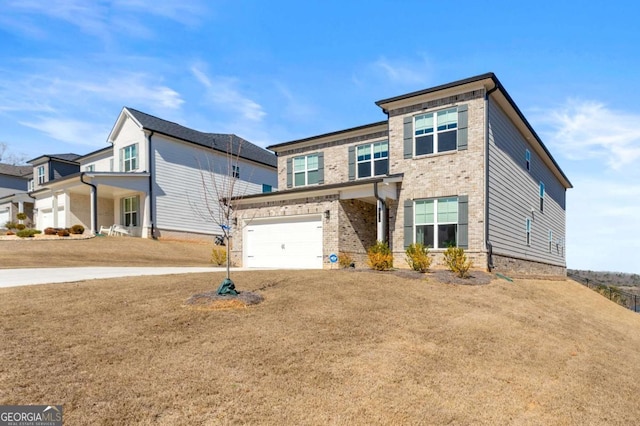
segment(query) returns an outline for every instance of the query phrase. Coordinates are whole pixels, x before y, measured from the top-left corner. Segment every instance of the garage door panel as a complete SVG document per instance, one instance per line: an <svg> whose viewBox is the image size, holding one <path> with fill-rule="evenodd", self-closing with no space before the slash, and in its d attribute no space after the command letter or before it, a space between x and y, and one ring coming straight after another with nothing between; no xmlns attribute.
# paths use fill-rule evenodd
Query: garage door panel
<svg viewBox="0 0 640 426"><path fill-rule="evenodd" d="M246 229L245 238L246 262L248 267L304 268L309 269L321 269L323 256L322 241L322 225L321 216L311 218L277 218L262 223L258 222L250 224Z"/></svg>

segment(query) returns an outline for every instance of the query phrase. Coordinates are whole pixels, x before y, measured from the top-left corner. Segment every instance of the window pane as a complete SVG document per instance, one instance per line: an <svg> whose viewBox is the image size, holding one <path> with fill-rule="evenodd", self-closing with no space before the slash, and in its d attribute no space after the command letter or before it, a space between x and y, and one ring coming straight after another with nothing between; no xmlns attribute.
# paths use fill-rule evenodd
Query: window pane
<svg viewBox="0 0 640 426"><path fill-rule="evenodd" d="M319 181L319 171L317 170L313 170L308 172L308 185L315 184L317 184Z"/></svg>
<svg viewBox="0 0 640 426"><path fill-rule="evenodd" d="M454 130L443 132L438 134L438 152L452 151L457 149L457 132L458 131Z"/></svg>
<svg viewBox="0 0 640 426"><path fill-rule="evenodd" d="M433 200L429 200L425 201L420 201L415 203L415 224L430 224L434 223L434 213L433 215L434 204Z"/></svg>
<svg viewBox="0 0 640 426"><path fill-rule="evenodd" d="M438 223L457 223L458 217L458 207L456 198L447 198L438 200L437 210L438 212Z"/></svg>
<svg viewBox="0 0 640 426"><path fill-rule="evenodd" d="M433 135L426 135L428 136L416 137L416 151L415 155L433 154Z"/></svg>
<svg viewBox="0 0 640 426"><path fill-rule="evenodd" d="M357 161L361 161L370 160L371 158L371 146L369 145L364 145L366 146L361 146L357 147Z"/></svg>
<svg viewBox="0 0 640 426"><path fill-rule="evenodd" d="M437 117L437 122L438 130L451 129L457 127L457 108L453 108L447 110L438 112Z"/></svg>
<svg viewBox="0 0 640 426"><path fill-rule="evenodd" d="M433 113L415 117L415 129L417 135L419 130L420 134L433 132Z"/></svg>
<svg viewBox="0 0 640 426"><path fill-rule="evenodd" d="M137 211L138 209L138 197L132 197L131 200L132 210Z"/></svg>
<svg viewBox="0 0 640 426"><path fill-rule="evenodd" d="M388 159L384 158L386 159L376 160L374 162L374 173L376 176L381 175L386 175L388 172Z"/></svg>
<svg viewBox="0 0 640 426"><path fill-rule="evenodd" d="M307 156L307 170L313 170L318 168L318 154L314 155Z"/></svg>
<svg viewBox="0 0 640 426"><path fill-rule="evenodd" d="M358 176L359 178L372 176L371 175L371 163L369 162L365 162L361 163L358 163Z"/></svg>
<svg viewBox="0 0 640 426"><path fill-rule="evenodd" d="M294 167L294 171L301 171L305 169L305 158L303 157L297 157L293 159Z"/></svg>
<svg viewBox="0 0 640 426"><path fill-rule="evenodd" d="M387 158L388 156L388 143L386 142L380 142L382 143L378 143L374 144L374 159L383 158Z"/></svg>
<svg viewBox="0 0 640 426"><path fill-rule="evenodd" d="M305 184L305 173L303 172L299 172L301 173L295 173L294 184L296 186L304 186Z"/></svg>
<svg viewBox="0 0 640 426"><path fill-rule="evenodd" d="M426 246L434 247L434 234L433 225L420 225L416 227L416 243L420 243Z"/></svg>
<svg viewBox="0 0 640 426"><path fill-rule="evenodd" d="M438 225L438 248L446 248L450 246L457 246L457 240L456 236L457 230L457 225L453 224L446 225Z"/></svg>

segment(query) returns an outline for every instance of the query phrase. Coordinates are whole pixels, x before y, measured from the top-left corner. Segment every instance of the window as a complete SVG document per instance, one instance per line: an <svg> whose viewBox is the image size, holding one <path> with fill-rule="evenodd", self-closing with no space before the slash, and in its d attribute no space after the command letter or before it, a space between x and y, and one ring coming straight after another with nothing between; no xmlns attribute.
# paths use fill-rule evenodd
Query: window
<svg viewBox="0 0 640 426"><path fill-rule="evenodd" d="M361 178L382 175L386 175L388 172L388 141L384 141L363 145L356 147L357 169L357 177Z"/></svg>
<svg viewBox="0 0 640 426"><path fill-rule="evenodd" d="M540 206L540 212L543 212L544 208L544 202L545 190L545 186L543 182L540 182L539 185Z"/></svg>
<svg viewBox="0 0 640 426"><path fill-rule="evenodd" d="M528 218L526 220L525 230L526 228L526 245L529 246L531 245L531 220L532 219Z"/></svg>
<svg viewBox="0 0 640 426"><path fill-rule="evenodd" d="M437 249L443 249L448 247L457 245L458 223L458 199L455 197L416 201L414 209L415 221L415 242Z"/></svg>
<svg viewBox="0 0 640 426"><path fill-rule="evenodd" d="M42 184L45 183L45 167L43 166L39 166L37 169L37 174L38 184Z"/></svg>
<svg viewBox="0 0 640 426"><path fill-rule="evenodd" d="M549 230L548 238L549 248L549 253L552 253L553 239L553 231L551 230Z"/></svg>
<svg viewBox="0 0 640 426"><path fill-rule="evenodd" d="M457 108L452 108L445 110L421 115L414 117L415 123L414 127L415 137L415 155L422 155L442 152L453 151L457 149L457 130L458 113Z"/></svg>
<svg viewBox="0 0 640 426"><path fill-rule="evenodd" d="M273 189L271 185L266 184L262 184L262 192L264 193L268 193L272 192Z"/></svg>
<svg viewBox="0 0 640 426"><path fill-rule="evenodd" d="M126 226L138 226L139 197L137 196L122 198L122 212L123 224Z"/></svg>
<svg viewBox="0 0 640 426"><path fill-rule="evenodd" d="M85 167L85 171L90 172L96 171L95 170L95 165L89 165Z"/></svg>
<svg viewBox="0 0 640 426"><path fill-rule="evenodd" d="M34 179L30 179L28 182L28 191L33 191L34 189Z"/></svg>
<svg viewBox="0 0 640 426"><path fill-rule="evenodd" d="M235 178L239 178L240 176L240 170L239 166L232 165L232 177Z"/></svg>
<svg viewBox="0 0 640 426"><path fill-rule="evenodd" d="M297 157L293 158L294 186L303 186L315 184L319 183L319 169L318 154L314 154L301 157Z"/></svg>
<svg viewBox="0 0 640 426"><path fill-rule="evenodd" d="M121 171L127 172L139 169L138 168L138 152L137 148L138 144L133 144L122 149L121 152L122 166Z"/></svg>
<svg viewBox="0 0 640 426"><path fill-rule="evenodd" d="M531 154L529 150L527 149L525 153L526 167L527 171L531 171L530 170Z"/></svg>

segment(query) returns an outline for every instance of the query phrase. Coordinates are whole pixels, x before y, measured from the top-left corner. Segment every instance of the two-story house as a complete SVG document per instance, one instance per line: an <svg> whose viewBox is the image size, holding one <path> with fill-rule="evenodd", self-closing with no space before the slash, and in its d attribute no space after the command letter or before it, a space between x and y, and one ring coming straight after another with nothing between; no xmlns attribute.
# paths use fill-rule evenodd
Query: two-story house
<svg viewBox="0 0 640 426"><path fill-rule="evenodd" d="M24 213L28 216L26 222L30 223L32 221L33 199L28 196L29 183L32 176L32 168L28 166L13 165L0 163L0 229L8 222L22 222L17 219L17 213Z"/></svg>
<svg viewBox="0 0 640 426"><path fill-rule="evenodd" d="M489 73L375 102L388 117L385 121L270 146L278 157L278 182L282 190L272 194L254 195L235 200L238 225L232 254L236 263L249 267L283 267L316 268L330 267L330 254L348 253L363 267L367 249L378 240L388 242L393 252L395 266L406 266L405 249L410 243L419 242L431 247L437 265L442 263L442 253L450 245L463 247L477 268L514 272L561 275L565 273L565 193L571 184L550 153L495 75Z"/></svg>
<svg viewBox="0 0 640 426"><path fill-rule="evenodd" d="M32 161L37 179L32 195L36 198L37 224L38 229L49 227L69 227L77 223L96 233L115 224L126 228L131 235L142 237L208 238L223 233L216 222L218 198L230 196L219 191L232 175L235 181L234 195L269 191L277 187L276 160L274 154L235 135L200 132L130 108L124 107L108 137L109 146L73 159L76 168L75 172L50 179L39 180L39 159Z"/></svg>

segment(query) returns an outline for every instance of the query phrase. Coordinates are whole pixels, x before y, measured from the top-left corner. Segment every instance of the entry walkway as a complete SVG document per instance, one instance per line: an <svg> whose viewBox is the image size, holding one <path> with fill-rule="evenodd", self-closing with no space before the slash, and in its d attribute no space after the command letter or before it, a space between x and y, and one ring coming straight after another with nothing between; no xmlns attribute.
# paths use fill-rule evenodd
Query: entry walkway
<svg viewBox="0 0 640 426"><path fill-rule="evenodd" d="M29 285L40 284L73 282L96 279L101 279L150 275L164 275L193 273L216 272L223 272L227 269L223 267L70 267L68 268L36 268L14 269L0 269L0 288ZM232 268L232 271L247 270L244 268Z"/></svg>

